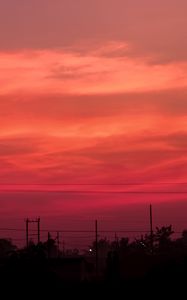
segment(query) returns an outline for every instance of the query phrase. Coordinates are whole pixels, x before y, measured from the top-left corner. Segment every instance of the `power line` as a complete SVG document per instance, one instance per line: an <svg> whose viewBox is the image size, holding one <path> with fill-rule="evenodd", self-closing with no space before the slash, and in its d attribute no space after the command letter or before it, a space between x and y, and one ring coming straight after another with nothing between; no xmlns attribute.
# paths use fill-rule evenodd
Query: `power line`
<svg viewBox="0 0 187 300"><path fill-rule="evenodd" d="M22 232L26 230L22 229L10 228L9 228L0 228L0 231L20 231L18 232L22 231Z"/></svg>
<svg viewBox="0 0 187 300"><path fill-rule="evenodd" d="M7 190L0 190L1 191L5 192L18 193L27 193L25 192L34 193L55 193L55 194L62 193L81 194L187 194L187 191L88 191L82 190L84 191L78 190L68 190L58 191L52 190L54 191L48 190L9 190L5 189Z"/></svg>
<svg viewBox="0 0 187 300"><path fill-rule="evenodd" d="M95 231L93 230L68 230L58 229L52 230L43 229L39 230L42 232L46 232L57 233L55 232L64 233L95 233ZM119 229L111 230L105 230L101 229L103 230L99 230L99 233L133 233L148 233L151 231L149 230L123 230ZM0 228L0 231L16 231L20 232L20 231L24 232L25 231L24 229L8 228ZM181 233L184 231L176 231L173 233ZM31 230L29 231L36 232L37 232L37 230ZM79 236L76 237L79 238ZM89 236L92 237L94 236Z"/></svg>
<svg viewBox="0 0 187 300"><path fill-rule="evenodd" d="M130 182L128 183L0 183L0 186L73 186L71 185L80 186L123 186L128 185L126 186L135 185L171 185L175 184L182 185L187 185L187 182Z"/></svg>

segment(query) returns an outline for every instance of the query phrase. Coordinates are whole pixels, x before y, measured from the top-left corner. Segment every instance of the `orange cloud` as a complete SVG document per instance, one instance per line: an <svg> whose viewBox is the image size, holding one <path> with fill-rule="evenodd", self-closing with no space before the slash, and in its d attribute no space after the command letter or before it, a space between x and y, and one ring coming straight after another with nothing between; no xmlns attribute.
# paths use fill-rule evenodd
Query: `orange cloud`
<svg viewBox="0 0 187 300"><path fill-rule="evenodd" d="M1 68L0 77L1 83L0 94L33 92L38 93L53 93L78 94L90 94L113 93L130 92L134 91L139 92L163 89L184 87L187 83L186 73L187 69L187 63L183 62L171 62L167 64L156 64L150 63L150 57L132 57L125 53L121 56L119 50L125 51L127 44L117 43L109 43L95 50L77 54L71 50L45 50L41 51L27 50L18 52L0 53L0 62Z"/></svg>

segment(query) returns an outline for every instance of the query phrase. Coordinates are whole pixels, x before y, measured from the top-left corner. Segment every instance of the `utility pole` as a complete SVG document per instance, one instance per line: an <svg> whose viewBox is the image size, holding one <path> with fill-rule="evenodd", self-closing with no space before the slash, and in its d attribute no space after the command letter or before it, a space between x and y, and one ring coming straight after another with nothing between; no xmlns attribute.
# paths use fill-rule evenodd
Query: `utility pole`
<svg viewBox="0 0 187 300"><path fill-rule="evenodd" d="M151 246L151 252L153 255L153 222L152 209L152 205L150 205L150 232Z"/></svg>
<svg viewBox="0 0 187 300"><path fill-rule="evenodd" d="M29 245L29 224L32 223L37 223L37 234L30 234L30 235L35 236L37 235L37 241L39 245L40 241L40 218L38 218L34 220L32 220L27 218L25 221L26 223L26 245L27 249Z"/></svg>
<svg viewBox="0 0 187 300"><path fill-rule="evenodd" d="M26 246L28 249L29 245L29 219L27 218L25 222L26 222Z"/></svg>
<svg viewBox="0 0 187 300"><path fill-rule="evenodd" d="M58 251L57 255L59 258L60 254L60 243L59 230L57 233L57 239L56 237L57 241L57 251Z"/></svg>
<svg viewBox="0 0 187 300"><path fill-rule="evenodd" d="M96 219L95 224L95 260L96 274L96 280L98 277L98 222Z"/></svg>
<svg viewBox="0 0 187 300"><path fill-rule="evenodd" d="M37 219L38 231L38 245L40 242L40 218Z"/></svg>
<svg viewBox="0 0 187 300"><path fill-rule="evenodd" d="M47 245L48 259L50 258L50 242L51 236L49 231L48 233L48 238Z"/></svg>

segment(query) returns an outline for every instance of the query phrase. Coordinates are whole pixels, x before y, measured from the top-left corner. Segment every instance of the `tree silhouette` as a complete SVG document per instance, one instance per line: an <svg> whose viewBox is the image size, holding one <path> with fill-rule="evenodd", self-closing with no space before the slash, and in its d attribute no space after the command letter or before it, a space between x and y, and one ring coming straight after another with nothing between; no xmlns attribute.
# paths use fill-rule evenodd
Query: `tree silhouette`
<svg viewBox="0 0 187 300"><path fill-rule="evenodd" d="M8 255L15 251L18 248L14 245L13 245L12 241L9 239L0 239L0 258L6 257Z"/></svg>
<svg viewBox="0 0 187 300"><path fill-rule="evenodd" d="M155 240L155 242L157 242L158 249L160 249L161 250L166 248L171 245L171 237L174 232L172 229L172 225L168 226L164 226L160 228L156 227Z"/></svg>

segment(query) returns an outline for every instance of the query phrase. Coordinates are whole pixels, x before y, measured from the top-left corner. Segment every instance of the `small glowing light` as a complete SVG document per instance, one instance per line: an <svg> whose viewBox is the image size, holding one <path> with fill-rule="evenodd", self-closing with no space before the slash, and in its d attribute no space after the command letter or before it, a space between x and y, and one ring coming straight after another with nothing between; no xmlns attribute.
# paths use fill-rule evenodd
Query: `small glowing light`
<svg viewBox="0 0 187 300"><path fill-rule="evenodd" d="M90 252L94 251L90 248L89 251Z"/></svg>

